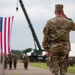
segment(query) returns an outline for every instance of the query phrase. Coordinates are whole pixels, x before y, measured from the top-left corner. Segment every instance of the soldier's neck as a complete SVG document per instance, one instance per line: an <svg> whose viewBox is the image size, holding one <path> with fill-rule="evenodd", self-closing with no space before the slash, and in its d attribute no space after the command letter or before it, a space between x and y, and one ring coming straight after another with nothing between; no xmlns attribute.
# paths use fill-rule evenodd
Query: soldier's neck
<svg viewBox="0 0 75 75"><path fill-rule="evenodd" d="M54 14L57 16L63 17L62 14Z"/></svg>

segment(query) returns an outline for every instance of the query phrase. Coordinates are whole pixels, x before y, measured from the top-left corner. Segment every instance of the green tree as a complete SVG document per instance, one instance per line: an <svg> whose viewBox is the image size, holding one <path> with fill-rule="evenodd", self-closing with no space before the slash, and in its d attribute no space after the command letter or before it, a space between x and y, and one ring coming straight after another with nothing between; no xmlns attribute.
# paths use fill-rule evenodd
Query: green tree
<svg viewBox="0 0 75 75"><path fill-rule="evenodd" d="M27 53L32 51L32 48L28 48L22 51L23 53Z"/></svg>

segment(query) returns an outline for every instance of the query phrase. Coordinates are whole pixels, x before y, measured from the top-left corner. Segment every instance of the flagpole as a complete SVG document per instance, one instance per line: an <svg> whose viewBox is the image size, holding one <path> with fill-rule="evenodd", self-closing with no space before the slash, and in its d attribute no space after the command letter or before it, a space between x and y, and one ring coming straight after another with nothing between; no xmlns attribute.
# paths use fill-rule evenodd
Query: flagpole
<svg viewBox="0 0 75 75"><path fill-rule="evenodd" d="M2 61L3 66L2 71L2 75L4 75L4 62L5 56L3 54L3 63Z"/></svg>

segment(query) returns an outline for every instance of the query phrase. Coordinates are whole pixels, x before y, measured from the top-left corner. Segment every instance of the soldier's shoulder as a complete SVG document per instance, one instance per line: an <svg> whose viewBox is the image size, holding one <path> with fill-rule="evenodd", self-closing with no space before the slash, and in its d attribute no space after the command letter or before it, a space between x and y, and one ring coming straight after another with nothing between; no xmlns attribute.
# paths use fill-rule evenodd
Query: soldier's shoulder
<svg viewBox="0 0 75 75"><path fill-rule="evenodd" d="M55 18L50 18L52 19L48 19L47 22L47 23L51 23L49 24L53 23L53 22Z"/></svg>
<svg viewBox="0 0 75 75"><path fill-rule="evenodd" d="M46 22L48 22L53 23L56 19L56 17L54 17L50 19Z"/></svg>

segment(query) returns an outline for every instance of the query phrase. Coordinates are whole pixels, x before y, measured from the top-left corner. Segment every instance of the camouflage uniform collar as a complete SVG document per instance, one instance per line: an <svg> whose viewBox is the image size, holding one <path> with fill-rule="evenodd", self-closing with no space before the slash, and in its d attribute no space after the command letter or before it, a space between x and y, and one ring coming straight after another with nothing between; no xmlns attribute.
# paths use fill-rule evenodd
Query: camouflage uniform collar
<svg viewBox="0 0 75 75"><path fill-rule="evenodd" d="M55 17L63 17L59 15L58 15Z"/></svg>
<svg viewBox="0 0 75 75"><path fill-rule="evenodd" d="M58 17L63 18L63 16L55 16Z"/></svg>

